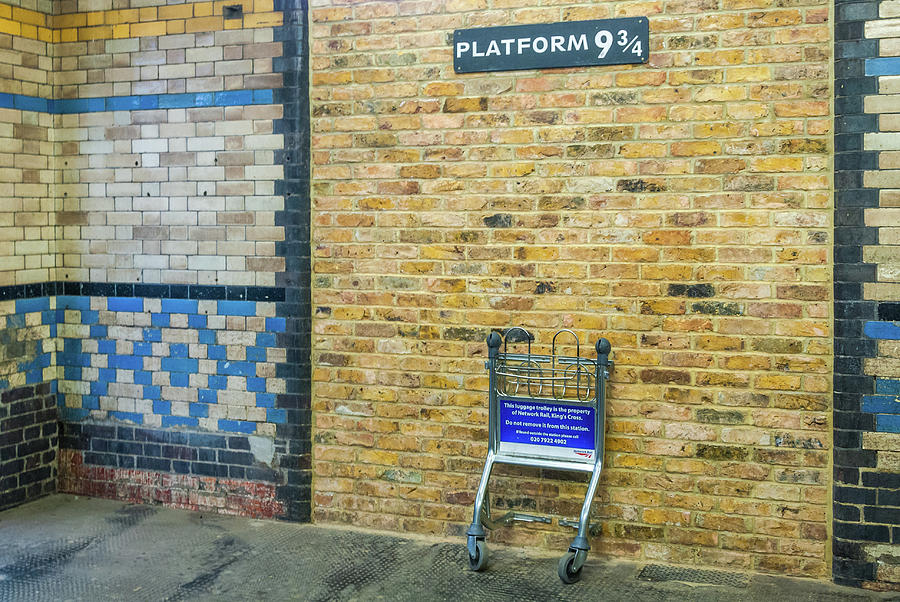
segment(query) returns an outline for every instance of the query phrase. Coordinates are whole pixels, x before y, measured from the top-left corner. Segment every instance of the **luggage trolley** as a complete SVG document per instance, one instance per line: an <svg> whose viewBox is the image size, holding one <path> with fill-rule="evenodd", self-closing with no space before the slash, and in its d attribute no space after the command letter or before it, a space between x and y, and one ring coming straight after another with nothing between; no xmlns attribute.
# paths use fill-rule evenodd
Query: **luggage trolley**
<svg viewBox="0 0 900 602"><path fill-rule="evenodd" d="M605 385L613 364L609 359L611 344L602 337L595 344L596 359L581 358L578 336L568 328L558 331L553 337L550 355L533 354L531 348L534 336L522 327L513 327L502 336L494 331L486 338L490 356L485 366L489 371L489 447L475 500L473 521L467 532L467 547L470 570L479 571L486 566L485 526L490 529L517 521L551 523L551 518L511 512L498 519L491 518L488 483L494 464L506 464L591 473L579 519L559 519L558 524L577 528L577 534L558 564L558 575L565 584L578 581L590 547L587 538L591 505L598 485L603 463L605 424ZM574 336L575 356L557 355L557 339L564 334ZM512 353L507 350L508 343L528 341L527 353Z"/></svg>

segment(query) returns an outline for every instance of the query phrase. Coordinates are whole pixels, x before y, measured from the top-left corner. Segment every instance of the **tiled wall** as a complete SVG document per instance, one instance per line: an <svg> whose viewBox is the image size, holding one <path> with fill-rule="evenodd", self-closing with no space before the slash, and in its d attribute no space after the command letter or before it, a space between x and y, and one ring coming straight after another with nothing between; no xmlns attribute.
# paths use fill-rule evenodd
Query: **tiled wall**
<svg viewBox="0 0 900 602"><path fill-rule="evenodd" d="M309 216L298 205L307 199L302 183L285 187L285 155L305 156L304 118L285 125L284 78L297 83L304 68L303 6L284 7L260 0L234 3L241 11L225 11L223 2L158 3L61 2L53 15L0 4L0 107L11 126L0 131L13 144L32 145L0 157L0 180L13 184L0 208L0 244L10 247L0 266L12 326L31 325L47 330L26 356L3 364L10 388L46 380L56 389L64 432L59 468L61 488L73 492L184 505L192 498L197 508L299 519L309 517L308 316L309 269L299 278L309 228L298 231L284 216ZM223 499L196 502L199 490L222 492ZM152 494L139 488L145 483L158 483ZM289 110L296 116L300 106L294 98ZM17 342L3 358L24 346Z"/></svg>
<svg viewBox="0 0 900 602"><path fill-rule="evenodd" d="M900 563L895 552L900 544L900 342L900 220L900 18L900 3L894 1L838 2L836 30L836 193L835 302L836 328L834 393L835 407L834 563L832 572L837 582L876 589L900 589Z"/></svg>

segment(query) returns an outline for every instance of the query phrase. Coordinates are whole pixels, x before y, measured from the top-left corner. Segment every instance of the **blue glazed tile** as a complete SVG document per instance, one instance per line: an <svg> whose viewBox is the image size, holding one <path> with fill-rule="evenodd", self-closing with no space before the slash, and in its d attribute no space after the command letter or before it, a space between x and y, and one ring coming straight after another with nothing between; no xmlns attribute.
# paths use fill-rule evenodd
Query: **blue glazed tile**
<svg viewBox="0 0 900 602"><path fill-rule="evenodd" d="M179 343L170 344L169 350L169 356L175 358L187 358L189 349L187 344Z"/></svg>
<svg viewBox="0 0 900 602"><path fill-rule="evenodd" d="M152 354L152 344L148 342L134 342L133 345L133 354L141 356L148 356Z"/></svg>
<svg viewBox="0 0 900 602"><path fill-rule="evenodd" d="M876 432L883 432L900 433L900 415L895 414L891 415L886 415L878 414L876 417Z"/></svg>
<svg viewBox="0 0 900 602"><path fill-rule="evenodd" d="M116 342L113 340L102 340L98 342L98 352L101 354L107 354L105 355L115 354L116 350Z"/></svg>
<svg viewBox="0 0 900 602"><path fill-rule="evenodd" d="M867 413L882 414L900 414L900 399L895 396L882 396L875 395L871 396L862 396L862 411Z"/></svg>
<svg viewBox="0 0 900 602"><path fill-rule="evenodd" d="M865 322L864 329L864 333L871 338L886 340L896 340L900 339L900 325L892 322L876 321Z"/></svg>
<svg viewBox="0 0 900 602"><path fill-rule="evenodd" d="M256 302L250 301L219 300L217 304L218 313L222 315L252 316L256 316Z"/></svg>
<svg viewBox="0 0 900 602"><path fill-rule="evenodd" d="M41 112L48 112L48 102L46 99L21 95L15 95L14 100L14 108L22 110Z"/></svg>
<svg viewBox="0 0 900 602"><path fill-rule="evenodd" d="M143 358L138 356L120 355L110 355L108 359L108 367L125 370L141 370L143 367Z"/></svg>
<svg viewBox="0 0 900 602"><path fill-rule="evenodd" d="M286 322L285 318L274 317L276 318L266 318L265 322L267 331L278 332L286 332Z"/></svg>
<svg viewBox="0 0 900 602"><path fill-rule="evenodd" d="M286 410L281 408L267 408L267 422L278 424L283 424L287 422Z"/></svg>
<svg viewBox="0 0 900 602"><path fill-rule="evenodd" d="M194 99L193 100L194 104L191 106L200 107L205 107L214 106L214 93L197 93L193 95Z"/></svg>
<svg viewBox="0 0 900 602"><path fill-rule="evenodd" d="M199 301L190 299L162 299L162 313L168 313L191 314L197 314Z"/></svg>
<svg viewBox="0 0 900 602"><path fill-rule="evenodd" d="M116 411L109 411L110 418L111 417L121 420L133 422L139 424L143 424L143 415L141 414L128 412Z"/></svg>
<svg viewBox="0 0 900 602"><path fill-rule="evenodd" d="M151 325L158 327L168 327L170 324L170 315L167 313L151 313Z"/></svg>
<svg viewBox="0 0 900 602"><path fill-rule="evenodd" d="M213 390L206 389L202 389L198 391L198 398L199 402L209 404L217 404L217 391Z"/></svg>
<svg viewBox="0 0 900 602"><path fill-rule="evenodd" d="M116 370L113 368L102 368L98 371L99 373L98 380L102 382L116 382Z"/></svg>
<svg viewBox="0 0 900 602"><path fill-rule="evenodd" d="M175 358L167 357L161 359L161 366L162 370L170 372L177 372L198 373L198 360L190 358Z"/></svg>
<svg viewBox="0 0 900 602"><path fill-rule="evenodd" d="M108 383L99 381L95 381L90 383L90 391L92 395L108 395Z"/></svg>
<svg viewBox="0 0 900 602"><path fill-rule="evenodd" d="M224 360L226 357L226 350L225 346L219 345L210 345L207 349L207 355L208 359L220 360Z"/></svg>
<svg viewBox="0 0 900 602"><path fill-rule="evenodd" d="M210 389L222 390L226 389L227 385L227 377L223 376L211 375L208 378L208 385Z"/></svg>
<svg viewBox="0 0 900 602"><path fill-rule="evenodd" d="M81 343L81 339L65 338L63 340L63 346L64 352L69 353L80 353L82 349Z"/></svg>
<svg viewBox="0 0 900 602"><path fill-rule="evenodd" d="M32 384L39 383L43 381L43 370L39 369L34 369L26 371L26 384Z"/></svg>
<svg viewBox="0 0 900 602"><path fill-rule="evenodd" d="M52 324L50 327L50 334L51 338L55 338L57 335L57 324Z"/></svg>
<svg viewBox="0 0 900 602"><path fill-rule="evenodd" d="M273 90L269 89L258 89L253 91L253 104L273 104L273 99L274 97Z"/></svg>
<svg viewBox="0 0 900 602"><path fill-rule="evenodd" d="M208 417L208 412L209 406L203 403L190 403L189 408L189 413L191 417L204 418Z"/></svg>
<svg viewBox="0 0 900 602"><path fill-rule="evenodd" d="M15 306L16 313L30 313L50 310L50 301L49 297L36 297L38 298L26 299L16 299Z"/></svg>
<svg viewBox="0 0 900 602"><path fill-rule="evenodd" d="M254 346L246 348L246 357L247 361L256 362L266 362L267 353L266 349Z"/></svg>
<svg viewBox="0 0 900 602"><path fill-rule="evenodd" d="M0 93L0 108L14 108L15 102L14 95L9 93Z"/></svg>
<svg viewBox="0 0 900 602"><path fill-rule="evenodd" d="M220 419L218 422L218 426L220 431L243 433L248 434L256 432L256 423L234 420Z"/></svg>
<svg viewBox="0 0 900 602"><path fill-rule="evenodd" d="M215 344L216 340L216 335L215 331L211 330L200 330L198 333L198 339L200 344L205 344L210 345Z"/></svg>
<svg viewBox="0 0 900 602"><path fill-rule="evenodd" d="M148 385L143 387L143 399L156 400L160 399L161 393L161 387Z"/></svg>
<svg viewBox="0 0 900 602"><path fill-rule="evenodd" d="M177 108L189 108L195 106L195 101L194 94L164 94L159 96L158 101L158 107L162 109Z"/></svg>
<svg viewBox="0 0 900 602"><path fill-rule="evenodd" d="M188 314L188 327L198 329L205 329L207 326L207 316L203 315L193 314Z"/></svg>
<svg viewBox="0 0 900 602"><path fill-rule="evenodd" d="M93 310L82 310L81 315L82 325L88 325L97 324L99 321L99 311Z"/></svg>
<svg viewBox="0 0 900 602"><path fill-rule="evenodd" d="M82 371L81 367L65 365L64 368L64 380L75 381L80 381L82 378Z"/></svg>
<svg viewBox="0 0 900 602"><path fill-rule="evenodd" d="M25 328L25 314L14 314L7 316L6 321L7 328ZM49 322L42 321L43 324L47 324ZM48 312L41 312L44 313L50 313Z"/></svg>
<svg viewBox="0 0 900 602"><path fill-rule="evenodd" d="M134 372L133 376L135 384L144 385L150 385L152 382L152 374L148 371L139 370Z"/></svg>
<svg viewBox="0 0 900 602"><path fill-rule="evenodd" d="M196 427L199 423L197 418L184 417L180 416L162 416L161 422L163 427L183 426L192 427Z"/></svg>
<svg viewBox="0 0 900 602"><path fill-rule="evenodd" d="M143 312L143 299L138 297L109 297L107 300L107 307L109 311L134 312Z"/></svg>
<svg viewBox="0 0 900 602"><path fill-rule="evenodd" d="M157 329L149 329L145 328L143 331L143 337L144 341L155 342L161 342L161 330Z"/></svg>
<svg viewBox="0 0 900 602"><path fill-rule="evenodd" d="M876 379L875 386L875 392L881 394L887 394L900 395L900 380L884 379Z"/></svg>
<svg viewBox="0 0 900 602"><path fill-rule="evenodd" d="M80 422L88 418L91 410L79 408L72 408L63 406L59 406L58 410L61 420L71 422Z"/></svg>
<svg viewBox="0 0 900 602"><path fill-rule="evenodd" d="M167 415L171 414L171 403L167 401L158 400L154 400L152 404L154 414L158 414Z"/></svg>
<svg viewBox="0 0 900 602"><path fill-rule="evenodd" d="M231 106L252 104L253 100L253 94L251 90L237 90L235 91L230 91L216 92L214 95L214 104L217 106Z"/></svg>
<svg viewBox="0 0 900 602"><path fill-rule="evenodd" d="M276 336L272 333L268 333L263 332L257 333L256 342L257 346L264 347L274 347L276 344Z"/></svg>
<svg viewBox="0 0 900 602"><path fill-rule="evenodd" d="M108 332L108 327L104 325L94 325L90 327L90 337L94 339L105 338Z"/></svg>
<svg viewBox="0 0 900 602"><path fill-rule="evenodd" d="M90 298L85 296L70 296L64 295L62 296L57 296L57 309L67 310L65 309L82 311L85 310L90 310Z"/></svg>
<svg viewBox="0 0 900 602"><path fill-rule="evenodd" d="M266 388L266 379L258 377L247 377L247 390L250 392L265 392Z"/></svg>
<svg viewBox="0 0 900 602"><path fill-rule="evenodd" d="M92 395L83 395L81 400L83 408L89 410L99 410L99 397Z"/></svg>
<svg viewBox="0 0 900 602"><path fill-rule="evenodd" d="M237 361L226 361L218 361L217 368L218 374L230 376L256 376L256 364L251 362Z"/></svg>
<svg viewBox="0 0 900 602"><path fill-rule="evenodd" d="M0 380L0 390L5 390L9 388L9 381L4 379L5 380Z"/></svg>
<svg viewBox="0 0 900 602"><path fill-rule="evenodd" d="M271 393L257 393L256 398L256 406L266 408L273 408L275 404L275 395Z"/></svg>
<svg viewBox="0 0 900 602"><path fill-rule="evenodd" d="M41 312L42 325L53 325L64 322L64 319L61 318L59 314L65 312L61 312L53 310L47 310ZM21 315L24 321L24 314L15 314L17 315Z"/></svg>
<svg viewBox="0 0 900 602"><path fill-rule="evenodd" d="M140 95L136 96L128 96L106 97L106 110L113 111L122 111L154 109L159 108L158 95Z"/></svg>
<svg viewBox="0 0 900 602"><path fill-rule="evenodd" d="M170 376L170 385L177 387L188 387L189 383L189 375L184 372L173 372Z"/></svg>
<svg viewBox="0 0 900 602"><path fill-rule="evenodd" d="M869 76L900 75L900 57L890 57L886 58L874 58L866 59L865 64L865 74Z"/></svg>

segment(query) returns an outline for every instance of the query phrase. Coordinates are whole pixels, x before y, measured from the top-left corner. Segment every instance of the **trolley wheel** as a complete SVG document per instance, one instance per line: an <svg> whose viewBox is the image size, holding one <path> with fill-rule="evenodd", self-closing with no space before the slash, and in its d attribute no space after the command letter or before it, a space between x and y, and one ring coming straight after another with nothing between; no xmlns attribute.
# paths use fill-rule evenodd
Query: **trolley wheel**
<svg viewBox="0 0 900 602"><path fill-rule="evenodd" d="M486 566L488 554L484 540L476 540L475 557L468 553L468 559L469 569L473 571L481 571Z"/></svg>
<svg viewBox="0 0 900 602"><path fill-rule="evenodd" d="M570 551L560 558L558 565L558 575L562 582L568 584L572 584L578 582L581 577L581 573L583 566L575 570L574 568L576 556L576 553Z"/></svg>

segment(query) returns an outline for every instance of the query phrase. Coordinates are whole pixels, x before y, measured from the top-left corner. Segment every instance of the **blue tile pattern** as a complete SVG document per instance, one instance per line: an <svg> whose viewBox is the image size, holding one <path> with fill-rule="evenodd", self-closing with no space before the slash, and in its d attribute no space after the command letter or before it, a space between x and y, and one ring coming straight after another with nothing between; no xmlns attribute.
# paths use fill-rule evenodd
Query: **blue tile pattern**
<svg viewBox="0 0 900 602"><path fill-rule="evenodd" d="M274 91L270 89L259 89L255 90L242 90L211 93L157 94L74 99L49 99L10 93L0 93L0 108L16 109L54 114L72 114L111 111L145 110L172 108L217 107L263 104L273 104Z"/></svg>

